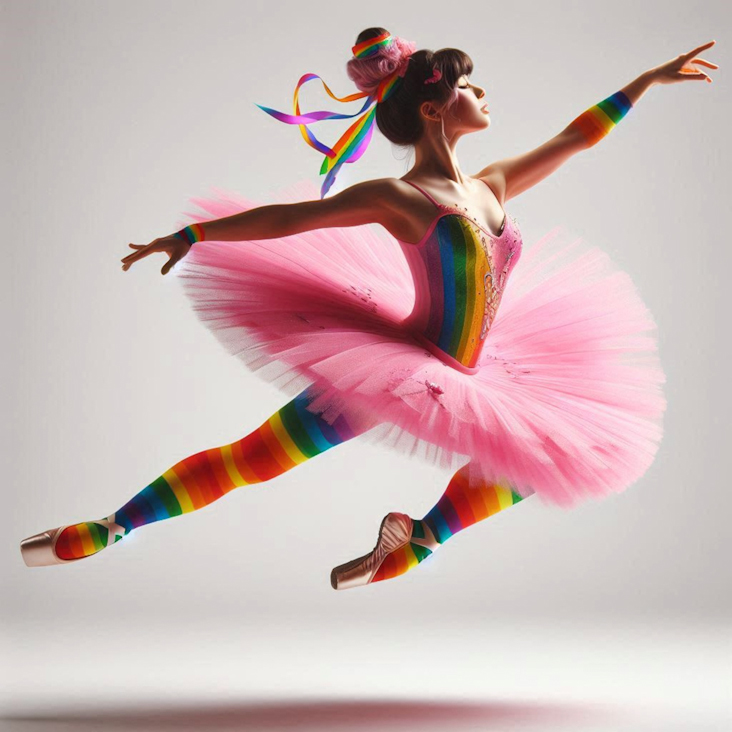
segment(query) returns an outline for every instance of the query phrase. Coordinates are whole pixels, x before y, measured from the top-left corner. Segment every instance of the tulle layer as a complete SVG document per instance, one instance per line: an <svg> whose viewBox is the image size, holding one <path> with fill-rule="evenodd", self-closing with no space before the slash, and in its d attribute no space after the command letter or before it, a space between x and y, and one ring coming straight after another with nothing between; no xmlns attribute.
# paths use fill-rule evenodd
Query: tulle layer
<svg viewBox="0 0 732 732"><path fill-rule="evenodd" d="M628 274L617 267L605 253L558 227L524 250L508 283L475 374L459 372L425 349L402 324L414 305L414 284L399 243L378 226L321 229L284 238L242 242L201 242L174 268L197 315L227 349L255 372L293 396L309 385L316 397L308 407L331 423L342 413L366 440L453 470L471 460L471 479L506 483L523 495L535 493L560 506L624 490L641 477L652 463L663 435L665 377L658 358L655 322ZM205 213L188 215L179 226L240 213L261 204L217 189L213 197L192 199ZM269 198L267 204L317 199L317 187L305 181Z"/></svg>

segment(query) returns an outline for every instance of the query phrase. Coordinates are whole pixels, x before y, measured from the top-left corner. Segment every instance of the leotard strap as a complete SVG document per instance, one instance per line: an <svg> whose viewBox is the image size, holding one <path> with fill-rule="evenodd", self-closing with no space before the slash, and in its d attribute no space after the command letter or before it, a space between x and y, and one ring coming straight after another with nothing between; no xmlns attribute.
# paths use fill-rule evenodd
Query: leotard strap
<svg viewBox="0 0 732 732"><path fill-rule="evenodd" d="M438 208L451 208L436 201L434 197L414 182L405 179L401 179L415 188L419 191ZM479 180L484 183L489 189L498 202L498 197L493 190L489 184L483 178L479 178Z"/></svg>
<svg viewBox="0 0 732 732"><path fill-rule="evenodd" d="M437 202L434 197L414 182L405 179L401 179L415 188L429 200L440 210L451 210L453 207ZM508 218L505 210L503 210L504 216L498 235L494 234L488 229L478 224L479 227L494 237L500 237L504 230ZM500 203L498 197L488 183L483 179L477 179L482 181L489 189L496 199L500 206ZM473 220L472 217L467 217Z"/></svg>
<svg viewBox="0 0 732 732"><path fill-rule="evenodd" d="M405 182L409 184L415 188L421 193L429 200L439 209L446 208L442 204L438 203L431 195L418 185L412 181L401 179Z"/></svg>

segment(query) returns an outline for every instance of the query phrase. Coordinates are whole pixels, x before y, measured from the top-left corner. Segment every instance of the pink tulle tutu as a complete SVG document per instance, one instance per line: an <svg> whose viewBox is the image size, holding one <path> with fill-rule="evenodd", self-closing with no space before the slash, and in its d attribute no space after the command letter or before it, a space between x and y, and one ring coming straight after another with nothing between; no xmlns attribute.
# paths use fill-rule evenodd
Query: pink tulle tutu
<svg viewBox="0 0 732 732"><path fill-rule="evenodd" d="M415 302L415 283L399 243L379 225L319 229L283 238L241 242L200 241L174 269L197 315L231 353L240 358L248 368L293 396L311 384L316 397L308 407L331 423L341 414L365 431L361 438L455 471L470 459L472 476L507 484L523 496L534 492L550 503L563 505L624 490L644 474L653 461L663 434L662 420L666 405L662 388L665 378L657 353L656 324L628 274L618 268L604 252L556 227L524 251L510 278L480 356L478 373L468 374L450 366L419 343L403 324ZM206 213L187 213L178 226L232 215L262 204L217 189L212 197L191 200ZM271 197L266 203L284 203L319 198L318 188L304 181Z"/></svg>

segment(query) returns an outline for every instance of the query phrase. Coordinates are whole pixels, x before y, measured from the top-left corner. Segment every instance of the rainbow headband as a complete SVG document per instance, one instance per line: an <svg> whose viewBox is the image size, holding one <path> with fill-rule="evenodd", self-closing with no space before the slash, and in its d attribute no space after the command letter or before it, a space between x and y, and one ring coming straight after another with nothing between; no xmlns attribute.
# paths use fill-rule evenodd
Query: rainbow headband
<svg viewBox="0 0 732 732"><path fill-rule="evenodd" d="M283 113L258 104L256 106L282 122L299 125L301 133L306 143L325 155L319 174L326 175L321 187L321 199L325 197L332 185L342 165L355 162L362 156L369 144L373 134L376 108L375 104L383 101L391 95L401 78L396 71L383 79L375 91L370 94L366 92L351 94L341 98L334 95L322 78L315 74L309 73L301 76L294 93L294 115ZM345 103L366 97L364 104L358 112L349 115L325 111L317 111L301 114L299 104L299 92L302 85L313 79L320 79L329 96L337 101ZM353 118L359 117L346 131L332 148L319 141L307 126L316 121ZM394 39L392 35L385 33L356 45L352 49L355 58L367 57L378 53L381 48L392 43Z"/></svg>

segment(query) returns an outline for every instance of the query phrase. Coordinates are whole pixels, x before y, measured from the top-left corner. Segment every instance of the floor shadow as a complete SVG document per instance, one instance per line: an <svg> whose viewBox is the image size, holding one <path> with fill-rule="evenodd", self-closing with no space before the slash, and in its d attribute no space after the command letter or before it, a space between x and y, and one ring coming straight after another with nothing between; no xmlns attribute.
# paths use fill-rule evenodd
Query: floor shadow
<svg viewBox="0 0 732 732"><path fill-rule="evenodd" d="M185 730L243 730L311 728L321 730L355 730L368 729L411 730L439 729L458 730L464 726L480 723L482 729L505 728L512 723L520 723L522 729L534 725L544 729L577 725L607 717L608 712L599 707L588 704L535 704L528 702L443 702L411 700L373 700L353 701L330 700L310 701L284 700L280 702L255 703L187 707L182 704L175 707L164 706L135 711L117 709L55 713L11 715L3 718L16 725L7 730L51 729L54 724L59 728L115 730L132 728L139 731L168 729Z"/></svg>

